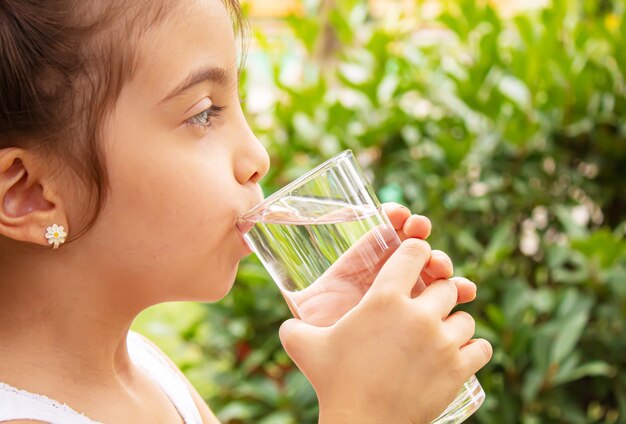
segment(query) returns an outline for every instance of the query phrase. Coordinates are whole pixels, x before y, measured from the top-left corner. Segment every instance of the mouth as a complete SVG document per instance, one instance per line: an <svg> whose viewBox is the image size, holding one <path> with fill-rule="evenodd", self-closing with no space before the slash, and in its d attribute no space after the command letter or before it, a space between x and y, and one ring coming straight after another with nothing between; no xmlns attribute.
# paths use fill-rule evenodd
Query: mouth
<svg viewBox="0 0 626 424"><path fill-rule="evenodd" d="M236 227L239 238L245 249L247 255L253 253L252 247L244 237L246 233L250 231L250 230L254 225L254 223L238 218L236 222Z"/></svg>
<svg viewBox="0 0 626 424"><path fill-rule="evenodd" d="M255 198L253 202L251 202L251 206L240 212L235 221L236 230L241 242L244 246L246 251L246 255L252 253L254 251L251 245L244 236L254 227L255 223L254 221L242 218L248 215L250 210L252 210L254 206L252 205L258 205L262 203L264 198L264 195L260 185L256 185L257 192Z"/></svg>
<svg viewBox="0 0 626 424"><path fill-rule="evenodd" d="M236 225L237 229L242 236L249 232L250 230L254 225L254 223L246 220L239 217L238 219L237 217Z"/></svg>

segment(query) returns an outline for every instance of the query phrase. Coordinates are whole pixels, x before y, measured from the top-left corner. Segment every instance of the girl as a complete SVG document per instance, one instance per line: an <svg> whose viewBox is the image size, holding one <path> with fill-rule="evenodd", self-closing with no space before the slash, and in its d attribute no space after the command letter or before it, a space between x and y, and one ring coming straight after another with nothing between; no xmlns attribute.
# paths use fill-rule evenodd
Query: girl
<svg viewBox="0 0 626 424"><path fill-rule="evenodd" d="M128 330L136 314L153 304L180 300L214 302L225 296L231 288L239 262L249 251L235 225L237 216L263 199L258 183L269 169L268 155L248 127L238 101L235 34L231 19L239 20L236 0L0 0L0 421L70 423L217 423L217 419L178 369L151 342ZM405 242L390 258L359 305L330 327L315 327L292 318L281 327L280 336L285 349L312 383L318 396L321 423L423 423L435 418L453 398L461 384L489 360L492 348L485 340L471 340L475 324L468 314L451 311L456 303L473 300L476 286L464 279L452 279L452 263L443 252L431 251L425 239L431 223L397 205L386 205L388 215ZM421 293L410 293L420 276L429 286Z"/></svg>

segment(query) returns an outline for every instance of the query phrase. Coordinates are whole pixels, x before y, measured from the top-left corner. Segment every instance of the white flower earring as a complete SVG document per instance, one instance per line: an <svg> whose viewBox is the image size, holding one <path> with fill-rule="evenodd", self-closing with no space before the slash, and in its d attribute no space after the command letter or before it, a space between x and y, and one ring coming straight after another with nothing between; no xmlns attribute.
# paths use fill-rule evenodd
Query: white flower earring
<svg viewBox="0 0 626 424"><path fill-rule="evenodd" d="M64 226L58 226L56 223L52 226L47 228L47 232L45 236L48 240L49 244L53 244L53 249L58 249L59 245L65 242L67 234L64 230Z"/></svg>

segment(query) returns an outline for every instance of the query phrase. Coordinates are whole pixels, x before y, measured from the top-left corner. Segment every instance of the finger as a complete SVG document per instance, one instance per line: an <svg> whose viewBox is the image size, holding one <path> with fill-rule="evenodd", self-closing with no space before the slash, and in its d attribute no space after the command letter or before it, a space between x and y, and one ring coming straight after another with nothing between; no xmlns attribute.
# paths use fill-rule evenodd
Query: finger
<svg viewBox="0 0 626 424"><path fill-rule="evenodd" d="M463 311L458 311L451 314L444 320L443 325L447 332L458 346L464 346L472 338L475 332L475 322L471 315Z"/></svg>
<svg viewBox="0 0 626 424"><path fill-rule="evenodd" d="M447 317L457 303L458 293L455 283L448 279L441 279L433 282L423 291L421 295L415 298L415 301L421 303L421 307L426 309L436 316L443 318Z"/></svg>
<svg viewBox="0 0 626 424"><path fill-rule="evenodd" d="M380 225L373 228L363 235L343 253L341 255L324 274L327 275L332 275L336 277L361 276L365 273L377 272L382 265L396 248L399 246L400 242L395 231L391 229L388 225Z"/></svg>
<svg viewBox="0 0 626 424"><path fill-rule="evenodd" d="M484 339L473 339L461 348L460 351L463 368L467 370L466 379L474 374L488 363L493 354L493 349L490 343Z"/></svg>
<svg viewBox="0 0 626 424"><path fill-rule="evenodd" d="M432 227L431 221L425 216L413 214L405 221L400 235L402 239L413 238L411 237L425 239L430 235Z"/></svg>
<svg viewBox="0 0 626 424"><path fill-rule="evenodd" d="M433 281L440 279L445 279L450 278L453 274L453 265L451 260L447 254L439 250L433 250L431 256L430 260L425 267L422 273L422 277L426 285L428 285Z"/></svg>
<svg viewBox="0 0 626 424"><path fill-rule="evenodd" d="M425 241L418 239L406 239L384 264L374 282L369 290L368 294L375 295L378 293L387 292L401 293L409 296L424 266L430 258L431 250L430 245Z"/></svg>
<svg viewBox="0 0 626 424"><path fill-rule="evenodd" d="M356 287L363 289L371 285L385 262L390 256L401 244L396 232L391 226L385 224L374 227L364 234L344 252L337 259L321 276L308 286L290 295L296 305L301 305L310 298L316 296L325 291L330 291L334 290L332 286L343 281L350 281ZM292 308L292 313L297 317Z"/></svg>
<svg viewBox="0 0 626 424"><path fill-rule="evenodd" d="M426 286L421 276L420 275L417 282L412 289L411 294L411 298L414 298L418 296L425 290Z"/></svg>
<svg viewBox="0 0 626 424"><path fill-rule="evenodd" d="M458 296L457 303L460 304L467 303L473 301L476 297L477 288L476 284L466 278L460 277L453 277L449 279L455 282L458 292Z"/></svg>
<svg viewBox="0 0 626 424"><path fill-rule="evenodd" d="M472 301L476 298L477 288L476 284L466 278L462 277L453 277L448 278L456 284L458 293L457 304L461 304L468 303ZM421 294L426 287L426 285L423 278L424 272L422 272L422 276L418 280L418 282L413 289L411 297L414 298Z"/></svg>
<svg viewBox="0 0 626 424"><path fill-rule="evenodd" d="M411 215L411 213L409 209L402 205L394 202L391 202L382 204L383 211L385 212L393 226L397 230L401 230L407 220Z"/></svg>

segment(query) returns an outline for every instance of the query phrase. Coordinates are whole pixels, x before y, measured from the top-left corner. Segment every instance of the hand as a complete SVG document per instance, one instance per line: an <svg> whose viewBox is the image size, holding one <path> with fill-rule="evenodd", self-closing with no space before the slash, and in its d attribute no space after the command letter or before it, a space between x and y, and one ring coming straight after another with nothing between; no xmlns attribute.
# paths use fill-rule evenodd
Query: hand
<svg viewBox="0 0 626 424"><path fill-rule="evenodd" d="M431 258L430 246L425 241L408 238L382 266L375 280L361 301L331 327L317 327L296 319L290 319L281 326L280 337L286 351L311 382L317 394L320 405L320 423L427 423L438 416L453 399L464 382L487 363L492 353L490 344L484 340L471 340L475 327L472 317L464 312L450 313L459 299L458 285L447 279L432 281L419 296L412 298L411 293L418 277Z"/></svg>
<svg viewBox="0 0 626 424"><path fill-rule="evenodd" d="M418 215L411 215L408 209L396 203L383 204L383 209L392 224L393 229L382 226L376 227L365 234L355 243L319 278L312 284L303 290L292 293L285 293L286 299L292 308L294 315L310 324L321 326L332 325L361 300L385 262L402 241L408 238L427 238L432 228L428 218ZM451 259L443 251L433 250L427 263L412 289L412 297L416 297L433 281L452 276L453 268ZM474 299L477 286L463 278L453 279L458 287L459 296L458 303L464 303Z"/></svg>
<svg viewBox="0 0 626 424"><path fill-rule="evenodd" d="M397 203L384 203L383 209L394 227L401 241L411 238L427 239L431 232L432 228L431 222L426 216L411 214L409 209ZM412 297L416 297L420 293L430 284L437 279L450 278L453 274L453 264L449 256L441 250L432 250L431 254L431 258L425 266L416 285L411 293ZM458 291L458 304L470 302L476 298L476 285L464 278L459 278L455 280Z"/></svg>

